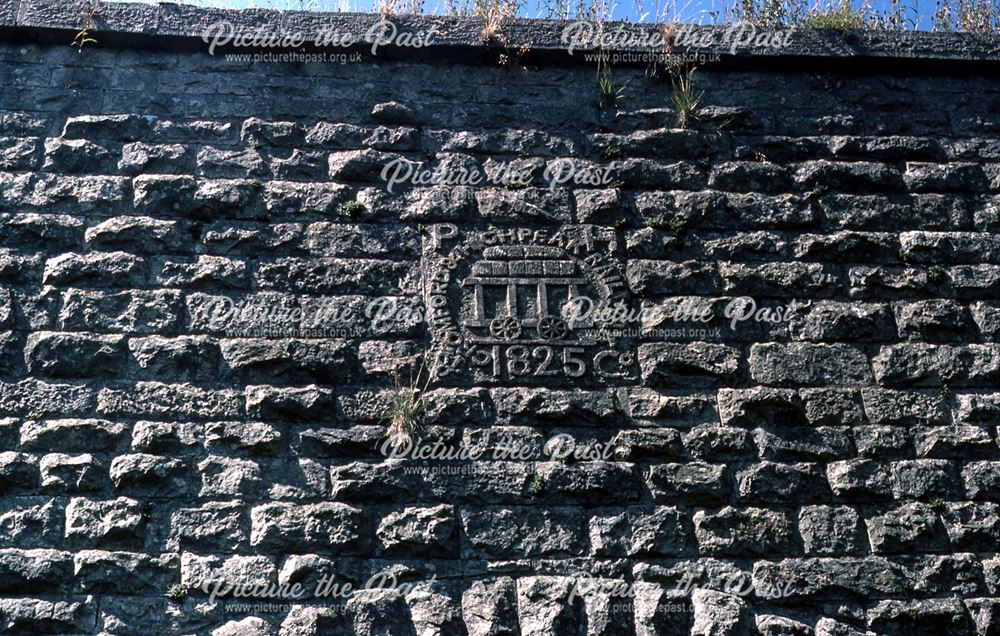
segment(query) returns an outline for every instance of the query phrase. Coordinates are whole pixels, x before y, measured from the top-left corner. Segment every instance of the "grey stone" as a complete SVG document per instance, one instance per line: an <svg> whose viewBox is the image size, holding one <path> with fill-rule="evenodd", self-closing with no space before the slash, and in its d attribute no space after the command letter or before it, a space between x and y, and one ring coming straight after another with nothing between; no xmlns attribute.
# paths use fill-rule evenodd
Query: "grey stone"
<svg viewBox="0 0 1000 636"><path fill-rule="evenodd" d="M798 552L794 527L790 519L784 513L758 508L738 508L726 507L717 513L713 514L702 511L695 513L693 520L698 544L701 552L715 556L741 556L745 555L762 556L790 555Z"/></svg>
<svg viewBox="0 0 1000 636"><path fill-rule="evenodd" d="M517 589L513 580L509 578L500 578L492 580L473 581L463 594L462 599L463 617L470 636L514 636L519 633L518 620Z"/></svg>
<svg viewBox="0 0 1000 636"><path fill-rule="evenodd" d="M44 491L59 492L82 492L103 490L108 484L108 477L106 468L99 460L90 454L72 455L52 453L43 456L39 462L39 468L41 476L41 486Z"/></svg>
<svg viewBox="0 0 1000 636"><path fill-rule="evenodd" d="M115 457L110 466L110 477L116 488L127 494L150 496L181 496L189 490L189 483L186 478L186 469L183 462L177 459L144 454L132 454Z"/></svg>
<svg viewBox="0 0 1000 636"><path fill-rule="evenodd" d="M641 509L630 509L623 514L597 515L590 518L589 529L591 550L595 556L612 557L639 556L683 556L694 542L689 521L683 513L676 508L668 507L658 507L649 510Z"/></svg>
<svg viewBox="0 0 1000 636"><path fill-rule="evenodd" d="M694 636L745 636L750 633L751 625L750 611L745 601L737 596L707 590L697 589L692 594L692 603L694 610L694 621L691 633Z"/></svg>
<svg viewBox="0 0 1000 636"><path fill-rule="evenodd" d="M179 560L177 554L166 554L155 556L129 552L109 552L97 550L85 550L76 553L73 558L74 582L86 592L113 594L157 594L164 590L175 580Z"/></svg>
<svg viewBox="0 0 1000 636"><path fill-rule="evenodd" d="M846 500L871 499L886 499L892 496L893 483L890 471L890 467L882 463L865 459L858 459L830 463L827 467L827 476L831 489L835 495Z"/></svg>
<svg viewBox="0 0 1000 636"><path fill-rule="evenodd" d="M453 507L446 504L429 508L408 508L402 511L386 515L379 524L376 530L376 535L385 554L399 556L457 556L459 551L458 534L458 525Z"/></svg>
<svg viewBox="0 0 1000 636"><path fill-rule="evenodd" d="M751 347L749 361L750 373L754 380L771 385L815 386L833 383L858 384L869 382L872 376L867 359L859 349L841 344L830 345L812 344L756 344Z"/></svg>
<svg viewBox="0 0 1000 636"><path fill-rule="evenodd" d="M948 547L947 536L938 514L927 505L918 503L910 503L889 511L884 514L867 519L869 539L873 552L886 553L937 552Z"/></svg>
<svg viewBox="0 0 1000 636"><path fill-rule="evenodd" d="M371 590L362 590L352 595L346 604L347 613L352 633L361 636L379 636L383 634L390 634L402 636L416 636L404 598L395 590L375 589Z"/></svg>
<svg viewBox="0 0 1000 636"><path fill-rule="evenodd" d="M736 349L722 345L703 343L695 343L691 346L669 344L641 345L638 354L644 384L650 386L670 386L709 387L730 382L736 378L739 367L739 355Z"/></svg>
<svg viewBox="0 0 1000 636"><path fill-rule="evenodd" d="M576 510L561 508L543 509L537 510L530 507L487 509L476 511L462 511L461 518L463 529L471 546L472 553L488 558L501 559L519 555L530 556L573 556L583 554L585 542L582 516Z"/></svg>
<svg viewBox="0 0 1000 636"><path fill-rule="evenodd" d="M892 471L893 493L896 498L919 498L938 497L951 498L959 488L956 467L951 461L943 460L929 460L900 461L892 465Z"/></svg>
<svg viewBox="0 0 1000 636"><path fill-rule="evenodd" d="M126 357L125 340L120 336L101 336L90 334L39 332L30 335L25 346L25 361L30 372L38 376L60 378L69 378L104 376L112 374L125 365Z"/></svg>
<svg viewBox="0 0 1000 636"><path fill-rule="evenodd" d="M858 555L865 547L861 532L862 528L859 515L854 509L847 507L816 506L804 506L799 513L799 532L803 541L805 554L812 556Z"/></svg>
<svg viewBox="0 0 1000 636"><path fill-rule="evenodd" d="M881 601L869 611L869 627L878 633L892 635L912 634L916 631L932 631L939 634L968 633L968 620L962 603L956 599L930 599L915 601L897 601L891 600Z"/></svg>
<svg viewBox="0 0 1000 636"><path fill-rule="evenodd" d="M309 505L301 505L289 503L270 503L253 508L251 512L251 544L259 549L292 550L309 550L327 553L357 553L365 547L366 538L362 531L366 520L364 511L341 503L325 503Z"/></svg>
<svg viewBox="0 0 1000 636"><path fill-rule="evenodd" d="M651 466L644 477L655 501L666 503L682 503L696 505L710 505L722 503L729 497L731 477L727 466L695 462L684 464L663 464Z"/></svg>
<svg viewBox="0 0 1000 636"><path fill-rule="evenodd" d="M138 500L121 497L113 500L98 501L81 498L72 499L66 509L65 533L66 539L78 545L94 548L121 545L141 546L145 534L147 515L142 504Z"/></svg>
<svg viewBox="0 0 1000 636"><path fill-rule="evenodd" d="M745 502L758 504L773 503L815 502L826 499L830 490L827 479L819 465L807 463L783 464L765 461L748 468L736 474L737 487L740 499Z"/></svg>

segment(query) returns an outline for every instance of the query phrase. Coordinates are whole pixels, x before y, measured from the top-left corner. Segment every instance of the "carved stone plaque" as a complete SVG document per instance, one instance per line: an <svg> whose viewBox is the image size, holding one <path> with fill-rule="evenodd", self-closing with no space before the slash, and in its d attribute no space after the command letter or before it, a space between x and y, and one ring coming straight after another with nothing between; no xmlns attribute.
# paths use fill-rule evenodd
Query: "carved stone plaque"
<svg viewBox="0 0 1000 636"><path fill-rule="evenodd" d="M611 384L636 378L636 359L627 324L611 325L603 309L628 305L628 289L621 265L616 257L617 243L614 230L588 225L564 226L556 230L511 228L464 231L449 223L432 226L424 243L423 271L424 293L432 344L434 378L447 383L586 384Z"/></svg>

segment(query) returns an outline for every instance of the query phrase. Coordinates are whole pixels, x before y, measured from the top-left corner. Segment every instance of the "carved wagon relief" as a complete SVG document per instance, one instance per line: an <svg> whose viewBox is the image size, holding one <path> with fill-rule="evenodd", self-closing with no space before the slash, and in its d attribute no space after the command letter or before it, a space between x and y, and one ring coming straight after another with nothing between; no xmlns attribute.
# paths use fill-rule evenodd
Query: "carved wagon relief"
<svg viewBox="0 0 1000 636"><path fill-rule="evenodd" d="M567 314L567 304L582 299L596 306L627 302L627 286L616 256L615 232L594 226L565 226L556 231L524 229L486 230L461 233L456 226L445 224L432 227L425 243L423 266L426 305L433 346L435 377L442 381L509 382L541 384L594 384L635 378L635 357L630 339L618 337L605 325L587 315Z"/></svg>

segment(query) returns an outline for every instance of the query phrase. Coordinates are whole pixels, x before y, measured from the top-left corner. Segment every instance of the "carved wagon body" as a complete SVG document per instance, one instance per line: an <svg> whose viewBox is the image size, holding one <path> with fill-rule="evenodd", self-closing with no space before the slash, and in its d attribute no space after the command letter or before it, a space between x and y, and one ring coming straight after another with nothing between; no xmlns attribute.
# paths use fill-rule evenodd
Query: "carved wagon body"
<svg viewBox="0 0 1000 636"><path fill-rule="evenodd" d="M483 338L512 341L522 337L544 341L561 341L570 336L571 329L561 315L562 307L570 300L581 295L591 281L580 275L576 262L565 258L565 253L558 247L529 245L525 246L493 246L484 250L482 259L473 264L471 275L462 282L462 286L471 290L471 301L462 324ZM576 321L575 327L589 327L582 321Z"/></svg>

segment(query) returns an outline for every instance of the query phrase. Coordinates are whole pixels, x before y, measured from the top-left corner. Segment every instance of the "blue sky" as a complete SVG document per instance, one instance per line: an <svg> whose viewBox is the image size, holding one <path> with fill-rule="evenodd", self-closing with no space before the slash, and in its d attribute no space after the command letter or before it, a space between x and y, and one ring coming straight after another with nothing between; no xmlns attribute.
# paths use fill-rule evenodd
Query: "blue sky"
<svg viewBox="0 0 1000 636"><path fill-rule="evenodd" d="M194 5L223 8L241 8L258 7L294 10L348 11L372 12L377 0L172 0ZM732 4L733 0L675 0L677 6L666 13L675 21L701 23L712 23L711 12L721 10L726 4ZM626 0L612 4L612 19L634 21L641 20L648 21L655 17L656 6L670 6L671 0ZM909 8L906 15L916 17L918 13L914 8L919 9L918 29L929 30L931 26L931 16L936 8L933 0L904 0L903 4ZM525 17L547 17L547 6L552 0L526 0L526 5L519 15ZM425 11L429 13L446 13L448 0L424 0ZM890 0L871 0L872 6L877 9L888 6ZM840 0L810 0L821 7ZM152 2L156 0L104 0L109 1L142 1ZM574 5L578 0L561 0ZM458 2L471 4L472 0L457 0ZM644 8L636 8L639 2ZM853 0L856 7L859 0Z"/></svg>

